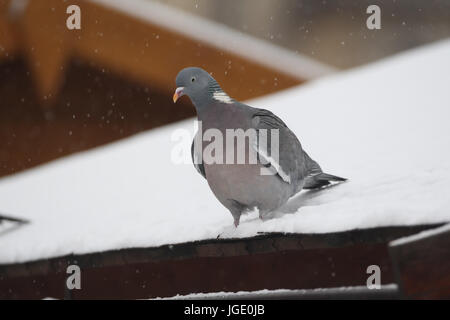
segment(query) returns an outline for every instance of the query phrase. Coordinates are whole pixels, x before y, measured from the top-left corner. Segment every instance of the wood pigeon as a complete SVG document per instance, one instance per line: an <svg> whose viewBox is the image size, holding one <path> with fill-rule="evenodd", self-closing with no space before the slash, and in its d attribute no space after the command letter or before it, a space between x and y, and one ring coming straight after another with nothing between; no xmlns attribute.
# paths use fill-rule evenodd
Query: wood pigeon
<svg viewBox="0 0 450 320"><path fill-rule="evenodd" d="M321 172L321 168L303 149L298 139L281 119L268 110L255 108L239 102L229 97L210 74L201 68L189 67L180 71L176 78L176 90L173 97L175 103L180 96L186 95L190 98L196 110L199 122L199 129L192 143L191 152L195 168L207 181L215 196L231 213L234 219L234 226L238 226L241 215L255 208L259 210L259 217L263 219L286 203L288 199L303 189L317 189L328 185L332 182L340 182L346 179ZM241 139L239 144L231 133L238 132L251 133L244 136L245 142ZM222 148L223 154L217 157L218 149L210 153L214 135L215 144ZM245 149L244 162L237 161L236 157L242 147ZM205 156L211 154L215 161L206 161ZM252 150L256 155L256 161L250 161ZM231 142L225 141L227 137L233 137ZM224 140L218 139L221 134ZM272 156L275 150L277 157Z"/></svg>

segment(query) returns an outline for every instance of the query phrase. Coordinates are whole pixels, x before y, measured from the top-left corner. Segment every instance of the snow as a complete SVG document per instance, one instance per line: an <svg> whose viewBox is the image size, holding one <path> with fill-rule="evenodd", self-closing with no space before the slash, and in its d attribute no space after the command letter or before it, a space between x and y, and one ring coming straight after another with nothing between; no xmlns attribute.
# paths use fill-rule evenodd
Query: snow
<svg viewBox="0 0 450 320"><path fill-rule="evenodd" d="M8 221L4 221L0 220L0 237L4 234L11 232L16 229L22 227L22 225L15 222Z"/></svg>
<svg viewBox="0 0 450 320"><path fill-rule="evenodd" d="M326 288L304 289L279 289L271 290L267 289L252 291L224 292L225 291L206 293L195 293L184 295L178 295L166 298L162 297L156 298L151 300L187 300L210 299L251 299L258 295L262 298L270 296L273 297L275 296L281 300L283 297L296 295L298 296L310 294L327 294L334 295L339 293L356 291L363 292L369 289L365 286L347 286L345 287ZM380 286L380 289L371 289L374 290L397 290L398 286L395 284L387 284Z"/></svg>
<svg viewBox="0 0 450 320"><path fill-rule="evenodd" d="M170 159L175 142L170 139L176 130L192 130L193 118L89 151L71 156L16 175L0 179L0 213L28 219L32 222L6 234L0 234L0 263L20 262L74 253L79 254L128 247L148 247L218 237L249 237L261 232L276 232L321 233L382 226L436 223L450 220L450 127L447 122L450 117L450 42L448 40L402 54L368 66L342 73L249 102L253 106L270 109L280 116L298 136L311 156L318 161L326 172L348 178L349 182L318 192L303 192L295 198L273 219L260 221L255 212L244 218L238 229L234 230L232 217L213 195L206 182L190 164L176 164Z"/></svg>
<svg viewBox="0 0 450 320"><path fill-rule="evenodd" d="M445 224L443 226L427 230L425 230L416 234L400 238L390 242L389 245L392 246L399 246L407 244L414 242L431 237L450 232L450 224Z"/></svg>

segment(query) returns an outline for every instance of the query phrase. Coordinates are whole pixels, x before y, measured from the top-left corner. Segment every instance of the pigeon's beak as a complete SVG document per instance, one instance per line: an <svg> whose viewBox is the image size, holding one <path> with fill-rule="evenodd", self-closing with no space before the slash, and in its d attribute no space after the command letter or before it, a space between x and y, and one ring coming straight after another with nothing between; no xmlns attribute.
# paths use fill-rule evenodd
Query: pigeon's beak
<svg viewBox="0 0 450 320"><path fill-rule="evenodd" d="M184 95L184 87L178 87L175 92L173 96L173 102L176 103L176 102L180 97Z"/></svg>

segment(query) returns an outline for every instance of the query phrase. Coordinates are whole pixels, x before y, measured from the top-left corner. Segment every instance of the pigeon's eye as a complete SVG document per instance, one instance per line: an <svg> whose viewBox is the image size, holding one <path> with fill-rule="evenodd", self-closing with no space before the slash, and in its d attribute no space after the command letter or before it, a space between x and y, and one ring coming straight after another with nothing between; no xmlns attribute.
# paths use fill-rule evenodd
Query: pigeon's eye
<svg viewBox="0 0 450 320"><path fill-rule="evenodd" d="M192 77L191 80L191 82L195 82L196 78L195 80L195 77Z"/></svg>

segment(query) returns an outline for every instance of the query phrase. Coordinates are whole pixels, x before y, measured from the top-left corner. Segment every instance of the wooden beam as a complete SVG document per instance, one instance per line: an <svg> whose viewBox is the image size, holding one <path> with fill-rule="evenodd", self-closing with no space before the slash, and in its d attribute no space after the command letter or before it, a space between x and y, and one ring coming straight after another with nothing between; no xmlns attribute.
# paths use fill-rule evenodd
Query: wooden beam
<svg viewBox="0 0 450 320"><path fill-rule="evenodd" d="M450 224L439 228L394 241L390 244L389 249L394 266L396 281L399 285L400 291L405 298L416 299L450 299Z"/></svg>
<svg viewBox="0 0 450 320"><path fill-rule="evenodd" d="M23 16L20 21L20 26L23 39L23 49L29 63L30 68L34 77L39 97L43 100L51 100L62 85L64 67L70 50L70 44L68 40L67 30L65 21L67 16L66 11L67 3L60 0L53 0L39 1L33 0L28 3Z"/></svg>
<svg viewBox="0 0 450 320"><path fill-rule="evenodd" d="M18 48L18 44L17 35L14 29L14 25L9 14L10 0L0 0L0 61L6 58L13 56L16 52Z"/></svg>
<svg viewBox="0 0 450 320"><path fill-rule="evenodd" d="M33 76L39 97L46 102L54 96L62 85L66 63L72 57L79 57L90 62L100 69L107 69L167 93L172 91L175 77L179 70L187 66L200 66L211 72L229 94L239 100L245 100L294 86L306 80L332 71L332 69L312 60L256 39L222 27L215 23L181 13L175 9L141 0L133 1L132 6L145 6L144 15L132 14L122 2L74 0L69 3L81 7L81 30L67 30L66 23L68 2L61 0L28 0L24 12L16 17L17 22L11 23L8 15L10 0L0 0L0 44L4 49L4 55L23 54L27 57ZM160 23L171 17L175 19L173 24Z"/></svg>
<svg viewBox="0 0 450 320"><path fill-rule="evenodd" d="M92 2L82 2L81 7L83 18L81 36L73 41L76 54L103 67L108 68L124 75L129 75L147 84L168 92L173 91L175 77L182 68L189 66L200 66L211 72L218 81L229 94L240 101L277 91L300 83L302 80L276 70L275 66L277 62L273 61L273 68L263 66L253 61L219 49L209 44L163 28L150 22L129 15L123 12Z"/></svg>
<svg viewBox="0 0 450 320"><path fill-rule="evenodd" d="M134 248L81 255L72 255L26 263L0 266L0 299L23 298L39 299L45 297L63 298L67 266L74 263L80 266L82 274L82 290L71 292L71 297L77 299L107 298L122 299L161 297L168 297L183 294L206 292L221 292L253 291L264 289L297 289L330 288L346 286L365 286L368 275L365 271L369 265L376 264L381 268L381 284L390 284L395 281L386 243L394 239L428 229L433 226L412 226L410 227L388 227L323 234L266 234L251 238L242 239L208 240L149 248Z"/></svg>

